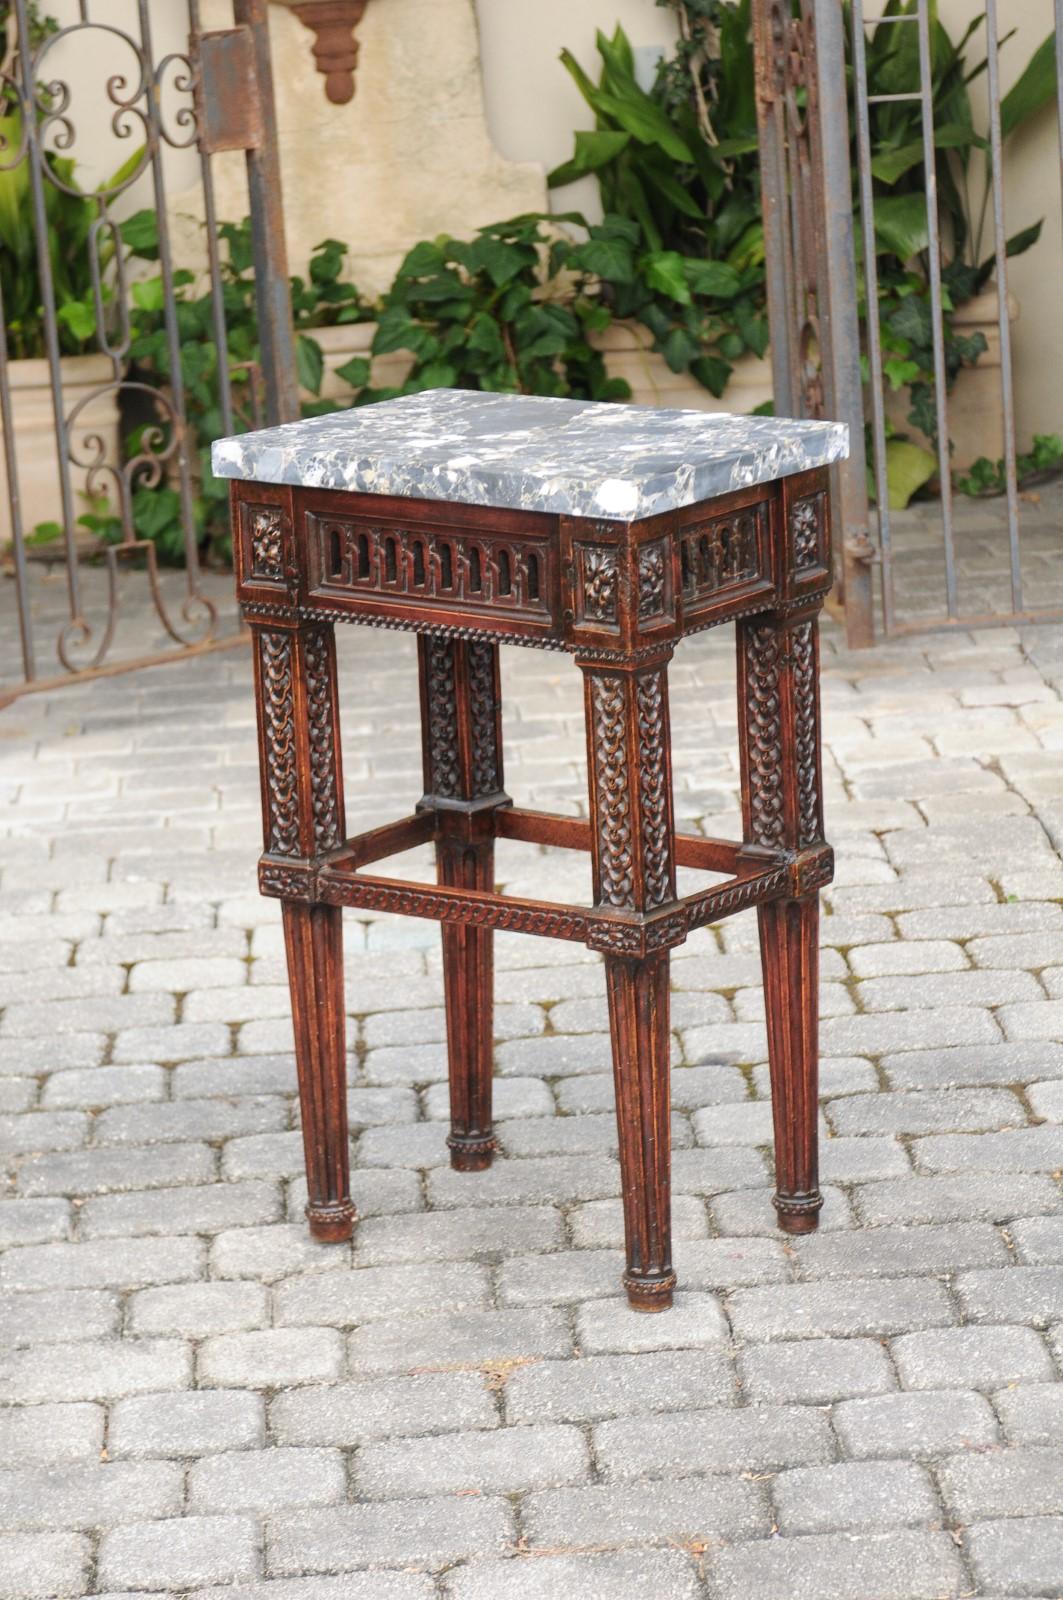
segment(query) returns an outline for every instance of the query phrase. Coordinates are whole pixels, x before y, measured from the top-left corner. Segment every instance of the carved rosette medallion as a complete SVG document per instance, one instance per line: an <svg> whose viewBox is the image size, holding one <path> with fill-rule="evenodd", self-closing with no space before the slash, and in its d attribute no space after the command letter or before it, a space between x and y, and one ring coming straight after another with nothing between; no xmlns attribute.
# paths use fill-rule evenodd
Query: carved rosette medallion
<svg viewBox="0 0 1063 1600"><path fill-rule="evenodd" d="M795 754L797 774L799 831L798 844L802 847L817 842L822 832L817 764L818 725L816 684L815 623L810 620L796 625L791 635L795 729Z"/></svg>
<svg viewBox="0 0 1063 1600"><path fill-rule="evenodd" d="M472 797L476 798L497 793L502 788L501 757L498 735L498 708L495 671L496 647L482 642L471 642L467 648L468 652L472 749Z"/></svg>
<svg viewBox="0 0 1063 1600"><path fill-rule="evenodd" d="M600 903L618 908L634 906L634 872L631 807L625 740L626 695L624 681L615 677L591 674L592 733L597 821Z"/></svg>
<svg viewBox="0 0 1063 1600"><path fill-rule="evenodd" d="M453 799L460 797L460 759L455 691L454 643L448 638L432 634L428 636L426 645L427 663L427 708L430 790L435 797Z"/></svg>
<svg viewBox="0 0 1063 1600"><path fill-rule="evenodd" d="M780 649L776 628L771 623L748 626L745 632L747 702L746 707L752 842L780 850L785 844L784 794L781 758Z"/></svg>
<svg viewBox="0 0 1063 1600"><path fill-rule="evenodd" d="M636 687L636 701L639 747L639 782L644 885L647 909L658 907L673 897L670 829L667 784L667 757L664 724L664 673L657 671L638 677Z"/></svg>
<svg viewBox="0 0 1063 1600"><path fill-rule="evenodd" d="M321 852L335 848L342 840L339 817L340 807L337 783L335 734L331 690L331 667L327 632L315 630L307 635L304 648L310 758L311 798L315 851Z"/></svg>
<svg viewBox="0 0 1063 1600"><path fill-rule="evenodd" d="M581 552L582 621L613 626L618 624L619 587L616 551L611 547L586 547Z"/></svg>
<svg viewBox="0 0 1063 1600"><path fill-rule="evenodd" d="M821 497L817 495L797 500L792 506L790 515L794 565L798 571L817 566L819 562L820 537Z"/></svg>
<svg viewBox="0 0 1063 1600"><path fill-rule="evenodd" d="M286 577L285 562L285 538L287 518L280 508L269 506L250 508L248 527L251 555L251 578L283 583Z"/></svg>
<svg viewBox="0 0 1063 1600"><path fill-rule="evenodd" d="M642 546L638 556L638 616L640 621L651 621L666 614L666 545L664 540Z"/></svg>
<svg viewBox="0 0 1063 1600"><path fill-rule="evenodd" d="M292 636L286 632L262 632L259 637L262 692L262 729L265 759L267 810L266 838L268 851L275 855L296 857L300 855L298 784L293 692Z"/></svg>

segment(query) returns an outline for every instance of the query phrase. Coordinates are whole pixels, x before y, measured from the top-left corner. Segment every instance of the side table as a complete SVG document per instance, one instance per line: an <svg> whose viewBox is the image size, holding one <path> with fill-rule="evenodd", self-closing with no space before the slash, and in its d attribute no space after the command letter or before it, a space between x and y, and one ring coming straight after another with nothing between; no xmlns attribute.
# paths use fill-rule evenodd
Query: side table
<svg viewBox="0 0 1063 1600"><path fill-rule="evenodd" d="M436 390L217 442L213 470L231 479L237 591L253 635L265 829L259 888L283 903L312 1233L328 1241L349 1238L356 1215L350 1197L341 907L394 911L441 922L454 1168L474 1173L492 1162L492 933L496 927L580 942L603 953L613 1052L627 1258L623 1281L633 1307L656 1311L671 1304L669 1085L669 953L692 930L754 905L758 911L768 1026L779 1225L792 1234L814 1229L822 1203L817 1178L818 891L833 872L822 830L817 615L831 581L827 465L847 453L842 424L722 416L535 397ZM356 837L345 836L333 624L338 620L418 632L425 792L410 815ZM679 639L728 621L737 622L743 840L733 842L674 831L667 667ZM498 644L568 651L584 674L590 818L556 816L512 804L503 787ZM556 904L496 893L492 858L497 837L591 852L594 905ZM409 883L374 870L386 856L434 841L438 883ZM712 875L709 886L677 896L678 866Z"/></svg>

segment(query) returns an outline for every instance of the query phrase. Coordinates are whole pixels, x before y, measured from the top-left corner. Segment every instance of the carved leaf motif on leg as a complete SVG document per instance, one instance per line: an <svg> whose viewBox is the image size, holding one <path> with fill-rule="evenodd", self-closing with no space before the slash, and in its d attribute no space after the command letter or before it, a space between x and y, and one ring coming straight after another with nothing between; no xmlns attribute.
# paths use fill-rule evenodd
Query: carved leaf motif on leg
<svg viewBox="0 0 1063 1600"><path fill-rule="evenodd" d="M616 623L618 615L618 577L616 552L611 548L592 548L584 549L582 556L583 598L583 618L593 622Z"/></svg>
<svg viewBox="0 0 1063 1600"><path fill-rule="evenodd" d="M799 820L799 846L811 845L821 837L822 827L820 812L817 757L818 743L815 642L815 623L809 620L794 628L792 634L793 677L795 712L795 756L797 773Z"/></svg>
<svg viewBox="0 0 1063 1600"><path fill-rule="evenodd" d="M336 774L335 732L332 709L330 659L327 634L319 629L307 635L304 655L306 675L309 733L312 808L315 848L318 852L332 849L341 842Z"/></svg>
<svg viewBox="0 0 1063 1600"><path fill-rule="evenodd" d="M663 615L665 610L665 545L663 541L642 547L638 560L638 587L639 591L638 614L640 621L649 620Z"/></svg>
<svg viewBox="0 0 1063 1600"><path fill-rule="evenodd" d="M632 849L632 828L625 735L626 696L623 681L617 678L594 674L591 678L591 686L601 902L617 907L634 906L634 865Z"/></svg>
<svg viewBox="0 0 1063 1600"><path fill-rule="evenodd" d="M667 772L664 732L664 708L663 673L656 671L639 677L636 691L639 743L639 775L644 882L647 909L660 906L673 896L672 883Z"/></svg>
<svg viewBox="0 0 1063 1600"><path fill-rule="evenodd" d="M286 518L278 507L261 506L250 509L249 523L252 563L251 577L283 582L285 577L284 538Z"/></svg>
<svg viewBox="0 0 1063 1600"><path fill-rule="evenodd" d="M260 636L263 729L266 764L266 781L268 812L267 847L270 853L283 856L300 856L298 789L293 694L292 636L286 632L264 632Z"/></svg>
<svg viewBox="0 0 1063 1600"><path fill-rule="evenodd" d="M770 623L750 626L746 632L747 727L752 843L780 849L785 845L784 795L781 756L781 710L779 693L780 649L776 627Z"/></svg>
<svg viewBox="0 0 1063 1600"><path fill-rule="evenodd" d="M460 759L455 694L454 644L449 638L430 634L427 644L428 668L427 676L428 696L428 738L432 793L438 797L455 799L460 793Z"/></svg>
<svg viewBox="0 0 1063 1600"><path fill-rule="evenodd" d="M473 798L496 794L502 787L497 715L498 711L495 676L496 646L481 642L469 642L468 653L472 732Z"/></svg>
<svg viewBox="0 0 1063 1600"><path fill-rule="evenodd" d="M791 531L793 546L793 557L795 568L799 570L815 566L819 559L821 503L821 497L817 496L796 500L791 511Z"/></svg>

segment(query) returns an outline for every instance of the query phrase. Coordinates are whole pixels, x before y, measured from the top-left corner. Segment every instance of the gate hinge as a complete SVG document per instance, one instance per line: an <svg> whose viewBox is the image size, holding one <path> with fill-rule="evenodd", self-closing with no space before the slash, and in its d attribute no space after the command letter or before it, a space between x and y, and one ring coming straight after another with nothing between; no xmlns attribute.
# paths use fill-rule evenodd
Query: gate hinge
<svg viewBox="0 0 1063 1600"><path fill-rule="evenodd" d="M881 555L866 533L861 532L850 536L844 542L844 551L847 558L856 563L868 565L880 563Z"/></svg>
<svg viewBox="0 0 1063 1600"><path fill-rule="evenodd" d="M195 68L194 97L199 149L205 156L228 150L252 150L260 147L263 137L262 107L255 68L255 53L250 29L244 25L203 33L193 37L192 49Z"/></svg>

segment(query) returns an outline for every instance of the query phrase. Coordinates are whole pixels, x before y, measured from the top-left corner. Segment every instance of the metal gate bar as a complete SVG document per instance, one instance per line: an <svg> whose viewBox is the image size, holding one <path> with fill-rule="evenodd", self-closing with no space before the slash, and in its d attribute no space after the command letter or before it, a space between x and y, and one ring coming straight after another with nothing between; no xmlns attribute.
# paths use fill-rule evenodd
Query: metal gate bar
<svg viewBox="0 0 1063 1600"><path fill-rule="evenodd" d="M883 629L888 636L939 627L959 628L1063 617L1062 606L1029 607L1024 596L1012 333L1010 328L999 52L999 0L984 0L987 62L988 128L987 200L991 202L1003 425L1002 448L1007 557L999 575L1010 585L1010 605L998 611L961 605L957 536L963 532L959 505L954 503L949 430L948 372L955 356L946 346L946 302L937 174L930 0L916 0L906 12L867 16L864 0L851 0L852 126L858 171L849 175L850 110L839 88L845 71L841 0L754 0L758 109L769 303L777 408L809 408L807 373L801 372L799 348L810 302L828 336L821 349L823 402L831 414L850 422L855 450L842 485L863 477L862 442L866 407L876 492L877 552L852 534L845 515L843 594L849 643L871 642L870 583L853 583L854 555L876 556L880 566ZM872 106L917 104L927 223L923 265L929 317L929 371L932 375L944 595L944 614L917 618L897 616L897 544L889 505L885 357L879 318L878 240L874 212ZM868 80L868 28L916 29L919 85L879 94ZM832 270L831 245L846 230L837 228L838 204L849 201L854 180L859 204L867 310L866 328L857 332L855 278ZM1063 0L1054 0L1057 115L1063 192ZM808 215L821 234L823 258L809 274L807 242ZM794 102L805 89L811 132L803 130ZM861 347L869 368L866 398L860 376ZM812 165L801 168L802 144L812 152Z"/></svg>
<svg viewBox="0 0 1063 1600"><path fill-rule="evenodd" d="M42 313L41 330L54 422L56 482L66 594L66 618L53 642L57 669L43 676L27 553L26 501L20 489L15 402L5 316L0 331L0 398L22 681L0 686L0 700L37 688L196 653L214 642L216 611L201 582L167 196L164 150L196 147L205 221L207 276L212 299L218 408L225 431L236 431L230 373L211 157L219 149L243 149L246 154L265 420L280 422L299 414L269 50L267 0L233 0L233 28L203 33L199 0L186 0L189 32L187 51L155 60L149 0L135 0L137 36L107 19L97 20L91 0L78 0L77 19L32 47L28 0L14 0L11 18L18 46L12 70L0 87L20 118L19 148L0 147L0 171L26 165ZM50 152L70 154L76 144L71 85L58 79L49 56L59 43L93 32L110 36L114 51L131 52L133 72L112 75L106 86L114 135L143 140L130 172L84 191L66 182L50 161ZM48 230L48 186L76 194L96 209L85 244L96 314L96 347L110 364L111 375L71 408L65 397L63 359ZM162 320L169 364L165 390L141 382L127 370L133 333L123 252L111 208L114 199L141 179L150 183L158 226L158 271L162 281ZM170 613L161 590L154 543L137 534L131 506L134 488L165 485L168 478L180 498L185 570L179 622ZM78 563L75 471L91 493L107 484L121 528L120 540L102 550L107 591L101 627L86 616L86 593ZM118 663L108 660L119 617L119 562L131 556L142 559L148 599L176 648ZM100 398L133 394L148 402L160 424L131 457L121 443L112 461L103 436L93 430L79 451L76 436L84 415ZM235 79L218 70L223 57L240 61ZM164 89L183 97L175 114L164 106Z"/></svg>

